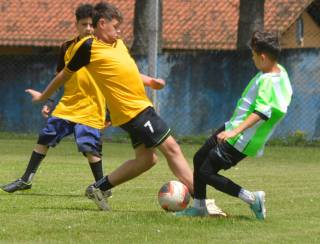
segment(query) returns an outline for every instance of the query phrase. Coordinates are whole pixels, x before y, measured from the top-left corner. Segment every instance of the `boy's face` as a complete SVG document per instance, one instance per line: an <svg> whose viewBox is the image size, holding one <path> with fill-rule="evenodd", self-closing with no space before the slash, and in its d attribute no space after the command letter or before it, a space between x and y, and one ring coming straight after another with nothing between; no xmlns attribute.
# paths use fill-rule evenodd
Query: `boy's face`
<svg viewBox="0 0 320 244"><path fill-rule="evenodd" d="M88 18L81 19L76 23L76 27L80 38L93 34L93 31L92 18L88 17Z"/></svg>
<svg viewBox="0 0 320 244"><path fill-rule="evenodd" d="M96 35L100 38L105 42L109 44L113 44L120 36L120 24L121 24L118 20L114 19L113 19L110 21L107 20L103 18L101 18L98 22L96 30Z"/></svg>

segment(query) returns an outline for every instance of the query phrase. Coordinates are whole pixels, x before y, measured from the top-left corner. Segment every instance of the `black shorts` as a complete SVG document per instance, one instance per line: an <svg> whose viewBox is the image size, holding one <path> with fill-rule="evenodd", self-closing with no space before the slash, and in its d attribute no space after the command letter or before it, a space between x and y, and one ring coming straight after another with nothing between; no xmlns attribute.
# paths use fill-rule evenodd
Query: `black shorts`
<svg viewBox="0 0 320 244"><path fill-rule="evenodd" d="M148 148L156 147L162 143L170 134L170 128L166 124L155 111L152 107L148 107L139 114L134 118L128 122L120 126L123 129L129 133L133 147L135 148L140 145L143 144Z"/></svg>
<svg viewBox="0 0 320 244"><path fill-rule="evenodd" d="M198 152L206 152L206 157L210 159L211 164L213 164L215 169L223 169L225 170L230 168L236 166L238 162L239 162L246 157L246 155L240 152L235 148L227 142L218 143L217 136L219 133L225 130L225 126L224 125L214 132L212 136L208 139L200 149Z"/></svg>

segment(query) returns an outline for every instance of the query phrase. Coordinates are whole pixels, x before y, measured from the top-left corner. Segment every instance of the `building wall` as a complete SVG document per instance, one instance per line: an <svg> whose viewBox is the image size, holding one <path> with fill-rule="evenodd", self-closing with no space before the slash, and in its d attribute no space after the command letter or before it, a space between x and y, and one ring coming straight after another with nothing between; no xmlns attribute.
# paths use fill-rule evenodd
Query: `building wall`
<svg viewBox="0 0 320 244"><path fill-rule="evenodd" d="M251 54L247 52L222 51L207 53L165 53L160 56L158 67L159 76L167 80L167 86L162 90L157 92L159 112L164 119L177 135L190 135L207 134L221 125L230 117L240 95L252 76L257 72L251 59ZM27 132L37 132L45 123L40 114L41 105L32 105L30 97L23 91L27 88L43 89L48 83L54 74L56 58L54 55L27 56L0 56L0 114L0 131ZM300 130L306 133L310 139L320 138L320 70L319 49L308 49L296 50L292 49L283 51L281 62L288 70L294 90L294 95L288 114L275 133L275 137L283 137ZM147 67L145 58L138 58L138 62L142 72L146 73ZM112 135L119 133L118 129L107 130L107 134Z"/></svg>
<svg viewBox="0 0 320 244"><path fill-rule="evenodd" d="M293 23L288 30L287 30L282 34L281 39L281 44L283 48L297 48L301 47L306 48L319 48L320 46L320 27L312 18L307 12L302 13L302 17L304 25L304 34L303 45L301 46L298 45L296 39L296 26L297 22Z"/></svg>

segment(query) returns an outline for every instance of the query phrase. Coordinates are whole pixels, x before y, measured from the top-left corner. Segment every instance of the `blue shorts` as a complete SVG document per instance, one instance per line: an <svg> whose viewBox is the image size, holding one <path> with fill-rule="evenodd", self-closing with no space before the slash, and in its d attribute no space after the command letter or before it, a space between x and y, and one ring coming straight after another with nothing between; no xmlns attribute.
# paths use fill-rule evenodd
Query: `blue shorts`
<svg viewBox="0 0 320 244"><path fill-rule="evenodd" d="M38 140L38 144L47 146L51 147L55 147L63 138L73 133L79 152L86 153L90 153L97 156L102 156L102 134L100 130L84 125L71 122L67 120L62 119L55 117L50 117L47 121L47 126L40 131Z"/></svg>

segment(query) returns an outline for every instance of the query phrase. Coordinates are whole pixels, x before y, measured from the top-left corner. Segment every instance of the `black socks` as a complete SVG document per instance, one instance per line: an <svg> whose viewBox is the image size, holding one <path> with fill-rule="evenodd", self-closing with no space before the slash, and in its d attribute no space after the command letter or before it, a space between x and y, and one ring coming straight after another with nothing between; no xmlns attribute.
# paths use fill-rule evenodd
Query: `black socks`
<svg viewBox="0 0 320 244"><path fill-rule="evenodd" d="M95 179L95 181L97 181L101 179L102 177L103 179L103 171L102 164L102 160L100 160L100 161L92 163L89 163L91 170Z"/></svg>
<svg viewBox="0 0 320 244"><path fill-rule="evenodd" d="M94 185L95 187L101 189L99 190L105 191L110 189L114 187L109 181L108 176L106 176L97 181Z"/></svg>
<svg viewBox="0 0 320 244"><path fill-rule="evenodd" d="M31 182L33 177L37 170L41 162L46 155L38 153L34 151L33 151L31 155L31 157L28 165L26 170L24 174L21 178L23 181L27 182Z"/></svg>

